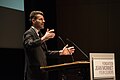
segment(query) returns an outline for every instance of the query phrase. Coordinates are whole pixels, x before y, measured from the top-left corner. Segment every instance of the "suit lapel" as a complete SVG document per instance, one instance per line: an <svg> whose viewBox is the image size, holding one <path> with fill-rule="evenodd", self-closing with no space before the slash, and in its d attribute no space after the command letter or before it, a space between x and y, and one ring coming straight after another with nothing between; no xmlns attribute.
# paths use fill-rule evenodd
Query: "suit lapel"
<svg viewBox="0 0 120 80"><path fill-rule="evenodd" d="M34 35L34 36L37 40L39 37L33 28L30 28L30 29Z"/></svg>

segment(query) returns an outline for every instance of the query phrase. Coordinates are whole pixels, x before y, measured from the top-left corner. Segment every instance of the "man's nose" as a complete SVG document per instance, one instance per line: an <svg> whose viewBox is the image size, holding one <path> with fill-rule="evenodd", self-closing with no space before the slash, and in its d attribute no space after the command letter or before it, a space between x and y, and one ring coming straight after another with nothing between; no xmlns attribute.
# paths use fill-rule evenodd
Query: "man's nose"
<svg viewBox="0 0 120 80"><path fill-rule="evenodd" d="M45 22L45 20L42 21Z"/></svg>

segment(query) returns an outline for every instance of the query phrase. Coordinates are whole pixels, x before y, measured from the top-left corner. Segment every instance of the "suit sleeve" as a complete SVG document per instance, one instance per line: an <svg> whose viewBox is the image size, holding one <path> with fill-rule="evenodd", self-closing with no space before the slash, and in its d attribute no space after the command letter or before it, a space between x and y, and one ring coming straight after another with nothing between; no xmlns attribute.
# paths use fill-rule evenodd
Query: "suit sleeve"
<svg viewBox="0 0 120 80"><path fill-rule="evenodd" d="M58 50L54 51L50 51L49 49L48 54L48 55L52 56L50 55L55 56L59 56L59 51Z"/></svg>
<svg viewBox="0 0 120 80"><path fill-rule="evenodd" d="M40 38L34 39L34 37L31 33L27 32L29 33L25 33L23 37L23 42L24 40L23 44L26 48L30 48L40 46L42 42Z"/></svg>

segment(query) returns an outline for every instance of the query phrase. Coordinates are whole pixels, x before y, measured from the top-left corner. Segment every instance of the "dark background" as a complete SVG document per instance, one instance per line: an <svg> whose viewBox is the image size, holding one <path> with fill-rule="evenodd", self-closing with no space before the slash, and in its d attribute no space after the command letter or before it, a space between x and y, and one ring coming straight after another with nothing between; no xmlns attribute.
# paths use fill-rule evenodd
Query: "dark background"
<svg viewBox="0 0 120 80"><path fill-rule="evenodd" d="M29 27L30 29L29 18L29 13L33 10L40 10L44 12L46 21L45 30L43 30L43 34L45 32L46 28L50 28L50 29L54 28L55 30L56 35L55 39L51 40L47 42L48 46L48 48L52 50L55 49L59 49L65 46L61 44L60 40L58 40L57 36L60 35L66 43L67 44L68 43L71 45L73 45L64 39L68 38L74 42L89 56L89 53L94 52L100 53L98 52L107 53L111 53L109 52L115 53L116 73L116 80L120 80L120 69L119 71L120 65L119 61L120 51L120 35L119 37L120 31L120 26L119 22L120 16L120 1L118 0L25 0L24 3L25 8L24 12L25 16L25 29L26 31ZM8 48L2 47L4 48L0 48L0 60L1 64L0 69L0 79L5 80L9 79L16 80L23 80L24 60L24 52L23 48ZM86 58L77 48L76 51L74 55L73 56L75 60L75 61L82 60L86 60ZM62 59L66 59L62 61L71 60L71 57L67 57L67 59L63 57ZM55 64L54 60L50 63L49 61L49 64ZM60 57L57 61L59 62L59 59L61 59Z"/></svg>

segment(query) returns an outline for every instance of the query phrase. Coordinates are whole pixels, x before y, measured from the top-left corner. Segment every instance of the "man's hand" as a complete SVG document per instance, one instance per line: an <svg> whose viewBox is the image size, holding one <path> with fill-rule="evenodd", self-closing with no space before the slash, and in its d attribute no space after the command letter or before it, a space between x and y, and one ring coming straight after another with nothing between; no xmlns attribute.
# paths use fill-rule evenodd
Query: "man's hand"
<svg viewBox="0 0 120 80"><path fill-rule="evenodd" d="M62 50L59 51L60 52L60 55L72 55L74 52L75 50L73 46L72 47L68 47L68 45L65 46ZM67 48L68 47L68 48Z"/></svg>
<svg viewBox="0 0 120 80"><path fill-rule="evenodd" d="M43 41L45 41L55 37L54 29L49 30L48 28L45 34L41 39Z"/></svg>

